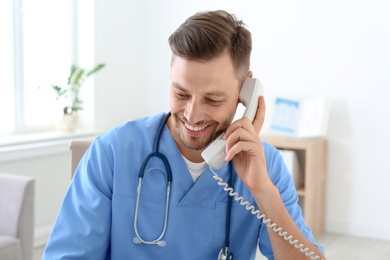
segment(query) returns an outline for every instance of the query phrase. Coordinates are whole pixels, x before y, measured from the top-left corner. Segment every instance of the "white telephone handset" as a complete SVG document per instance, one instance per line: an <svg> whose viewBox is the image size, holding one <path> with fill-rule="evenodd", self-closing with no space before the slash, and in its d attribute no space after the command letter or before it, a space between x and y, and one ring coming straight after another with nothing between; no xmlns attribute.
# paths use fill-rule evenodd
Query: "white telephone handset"
<svg viewBox="0 0 390 260"><path fill-rule="evenodd" d="M224 190L244 207L265 224L269 228L280 236L311 259L321 259L313 251L311 252L290 235L285 231L274 223L257 209L242 197L220 177L218 175L213 169L220 169L225 163L226 152L225 139L219 138L214 141L210 146L203 151L201 155L209 166L214 175L213 177ZM246 108L246 109L242 117L247 116L252 122L254 118L257 110L258 101L258 97L264 94L264 88L262 84L258 79L253 78L249 78L245 80L239 96L239 100ZM220 253L222 257L227 255Z"/></svg>
<svg viewBox="0 0 390 260"><path fill-rule="evenodd" d="M239 101L246 107L243 117L248 117L252 122L256 114L258 102L258 97L264 94L264 88L262 84L259 79L253 78L247 78L244 83L241 90L239 97ZM215 169L221 168L225 162L226 152L225 153L226 147L224 138L219 138L214 141L208 148L203 151L201 155L208 165Z"/></svg>

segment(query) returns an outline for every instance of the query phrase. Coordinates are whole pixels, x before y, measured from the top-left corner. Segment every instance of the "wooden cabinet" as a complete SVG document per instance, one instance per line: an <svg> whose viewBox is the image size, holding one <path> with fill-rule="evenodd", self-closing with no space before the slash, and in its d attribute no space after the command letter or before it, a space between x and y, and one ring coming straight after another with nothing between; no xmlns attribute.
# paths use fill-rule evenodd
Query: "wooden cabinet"
<svg viewBox="0 0 390 260"><path fill-rule="evenodd" d="M297 193L299 197L299 203L302 208L304 218L307 224L311 229L316 238L321 235L324 231L325 222L326 188L327 162L327 143L326 139L320 138L300 139L296 139L285 137L281 137L261 136L261 140L274 146L279 149L292 150L296 152L300 169L303 173L303 186L297 187Z"/></svg>

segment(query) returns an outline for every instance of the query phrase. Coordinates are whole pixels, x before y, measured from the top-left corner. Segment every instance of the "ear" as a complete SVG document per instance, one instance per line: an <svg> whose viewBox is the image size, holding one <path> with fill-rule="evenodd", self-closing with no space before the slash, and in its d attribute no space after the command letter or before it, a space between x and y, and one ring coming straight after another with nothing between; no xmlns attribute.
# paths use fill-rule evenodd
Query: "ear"
<svg viewBox="0 0 390 260"><path fill-rule="evenodd" d="M253 72L252 71L248 71L247 76L248 78L252 78L253 76Z"/></svg>

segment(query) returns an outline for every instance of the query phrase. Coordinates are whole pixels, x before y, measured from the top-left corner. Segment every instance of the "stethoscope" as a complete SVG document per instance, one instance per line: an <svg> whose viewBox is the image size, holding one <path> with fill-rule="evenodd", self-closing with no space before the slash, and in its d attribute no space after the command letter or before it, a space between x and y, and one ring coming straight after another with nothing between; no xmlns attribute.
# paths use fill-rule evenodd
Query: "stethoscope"
<svg viewBox="0 0 390 260"><path fill-rule="evenodd" d="M167 121L171 114L169 111L163 118L158 129L157 134L153 148L153 151L147 155L142 164L139 173L139 180L137 190L137 196L134 217L134 228L136 236L133 240L134 243L139 244L156 245L162 247L166 246L166 242L161 239L164 237L166 230L169 210L170 190L172 179L172 173L170 165L165 155L159 152L159 144L162 133L165 125ZM167 188L166 191L166 200L163 229L160 234L156 239L152 240L146 240L141 238L138 229L138 213L141 190L142 185L145 172L146 166L152 157L156 157L162 160L167 172L166 173ZM232 197L228 196L227 210L226 221L226 227L225 246L220 251L218 256L218 260L233 260L233 254L229 252L230 236L230 223L231 217ZM233 188L233 169L234 169L232 161L229 162L230 172L229 185Z"/></svg>

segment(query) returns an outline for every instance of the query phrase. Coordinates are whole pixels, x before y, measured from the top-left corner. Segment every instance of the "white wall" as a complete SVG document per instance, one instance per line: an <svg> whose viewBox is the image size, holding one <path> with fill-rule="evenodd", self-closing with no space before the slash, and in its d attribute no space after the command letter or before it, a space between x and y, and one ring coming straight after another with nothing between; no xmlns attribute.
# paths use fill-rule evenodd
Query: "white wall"
<svg viewBox="0 0 390 260"><path fill-rule="evenodd" d="M146 8L146 2L142 1L127 0L109 1L99 0L95 2L95 32L96 34L95 39L96 63L103 62L107 65L103 72L96 75L95 80L95 101L96 105L95 116L95 126L100 129L105 129L123 122L131 118L147 115L147 89L146 56L147 50L146 25L147 21Z"/></svg>
<svg viewBox="0 0 390 260"><path fill-rule="evenodd" d="M321 1L236 1L232 0L206 1L172 1L160 0L138 1L108 1L98 0L96 4L96 31L97 35L96 58L98 62L106 62L108 66L106 72L96 76L97 126L106 129L131 118L168 110L168 89L170 53L166 38L190 15L202 10L223 8L238 15L247 24L253 35L252 69L255 77L259 77L266 88L266 95L284 95L305 96L318 95L329 97L332 102L328 131L329 151L326 227L328 231L390 240L390 192L389 188L390 178L390 116L390 28L390 1L349 1L345 0Z"/></svg>

